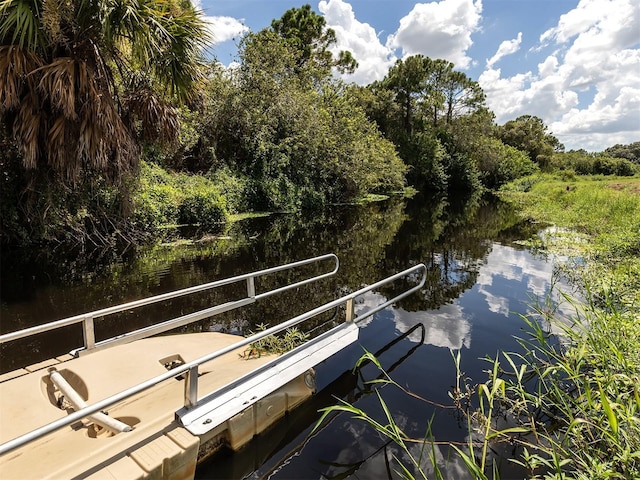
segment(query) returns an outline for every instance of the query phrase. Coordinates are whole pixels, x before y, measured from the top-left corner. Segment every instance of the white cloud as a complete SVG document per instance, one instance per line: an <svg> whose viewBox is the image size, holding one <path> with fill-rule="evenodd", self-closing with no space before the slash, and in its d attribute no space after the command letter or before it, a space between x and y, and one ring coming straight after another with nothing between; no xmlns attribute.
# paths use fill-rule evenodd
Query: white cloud
<svg viewBox="0 0 640 480"><path fill-rule="evenodd" d="M205 16L204 18L207 24L208 28L212 35L213 44L217 44L240 37L249 31L249 28L243 24L242 20L226 16Z"/></svg>
<svg viewBox="0 0 640 480"><path fill-rule="evenodd" d="M433 58L441 58L453 62L458 69L467 69L471 64L471 58L465 54L472 44L471 34L478 30L481 17L482 7L482 0L441 0L440 2L424 3L417 3L411 11L400 20L400 25L396 33L388 37L387 46L392 49L401 49L403 58L415 54L421 54Z"/></svg>
<svg viewBox="0 0 640 480"><path fill-rule="evenodd" d="M354 74L347 77L350 81L360 84L367 84L383 78L396 60L391 49L382 45L374 28L368 24L360 22L356 19L351 5L341 0L319 1L318 9L324 16L328 27L335 31L337 40L336 53L342 50L348 50L353 54L359 65L357 70Z"/></svg>
<svg viewBox="0 0 640 480"><path fill-rule="evenodd" d="M507 55L513 54L519 50L522 40L522 32L519 32L516 39L503 41L499 46L497 51L491 59L487 60L487 67L490 68L502 58Z"/></svg>
<svg viewBox="0 0 640 480"><path fill-rule="evenodd" d="M597 42L602 46L608 43L612 46L625 47L632 46L638 42L637 33L637 28L639 9L635 0L581 0L574 9L561 16L556 27L547 30L540 37L540 42L544 44L552 40L558 43L567 43L571 38L587 34L597 34L602 39L608 38L612 42Z"/></svg>
<svg viewBox="0 0 640 480"><path fill-rule="evenodd" d="M588 150L602 150L601 145L609 146L619 143L625 144L640 139L640 88L624 86L614 92L600 91L596 95L593 102L586 108L582 109L573 108L566 113L557 121L551 124L551 129L561 137L569 138L571 142ZM608 100L610 92L617 94L614 99Z"/></svg>
<svg viewBox="0 0 640 480"><path fill-rule="evenodd" d="M553 55L546 58L542 63L538 64L538 68L540 76L544 78L549 77L554 74L557 70L559 63L557 57Z"/></svg>
<svg viewBox="0 0 640 480"><path fill-rule="evenodd" d="M523 98L530 83L532 78L532 72L520 73L510 77L502 77L500 68L489 68L480 75L478 81L487 97L487 103L496 114L496 122L501 123L514 118L526 112L529 106L523 103Z"/></svg>
<svg viewBox="0 0 640 480"><path fill-rule="evenodd" d="M346 77L351 81L361 84L367 84L383 78L396 60L395 52L399 50L401 56L405 57L416 54L421 54L434 58L442 58L453 62L457 68L464 69L470 66L472 59L465 54L472 44L471 34L478 29L482 7L481 0L445 0L429 3L418 3L400 22L398 30L387 38L383 45L375 29L370 25L357 20L351 5L343 0L321 0L318 5L318 9L324 16L328 26L336 31L337 43L336 51L343 50L350 50L360 65L354 75Z"/></svg>
<svg viewBox="0 0 640 480"><path fill-rule="evenodd" d="M502 78L500 69L493 68L493 63L487 63L487 68L478 79L487 96L487 102L496 114L499 124L523 114L540 116L567 148L585 148L589 150L601 150L616 143L630 143L640 138L640 51L637 47L640 28L640 5L632 0L581 0L576 8L561 16L556 26L544 32L540 37L541 47L532 49L536 51L552 43L558 50L538 64L538 71ZM584 101L579 101L582 94Z"/></svg>

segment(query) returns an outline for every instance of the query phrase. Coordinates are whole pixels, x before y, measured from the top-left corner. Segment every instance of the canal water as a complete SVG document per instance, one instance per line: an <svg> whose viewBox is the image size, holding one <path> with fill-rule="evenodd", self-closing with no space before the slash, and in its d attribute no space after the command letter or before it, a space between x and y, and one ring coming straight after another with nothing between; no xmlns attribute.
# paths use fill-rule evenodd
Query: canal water
<svg viewBox="0 0 640 480"><path fill-rule="evenodd" d="M217 237L195 234L193 241L177 241L149 248L119 252L2 252L0 279L0 328L4 333L128 301L332 252L340 258L340 270L335 276L237 311L214 317L182 331L212 330L244 335L275 324L418 263L427 265L427 282L422 290L360 323L359 341L316 368L317 395L274 427L253 440L242 452L221 452L199 467L196 478L388 478L395 475L394 456L405 462L404 453L365 424L347 414L332 414L318 427L319 410L346 400L379 420L384 418L379 398L383 399L397 424L416 441L411 447L419 457L425 436L437 442L428 448L447 478L467 478L463 462L440 442L465 442L468 434L466 418L453 408L449 394L457 380L452 354L460 353L463 382L471 387L486 379L487 359L501 350L521 351L516 338L526 336L521 315L532 312L537 302L544 302L555 282L553 261L520 245L537 232L535 226L523 224L509 207L492 198L452 204L418 197L410 200L397 199L361 206L341 206L312 217L281 214L242 220ZM232 287L183 301L175 300L134 313L127 312L96 324L98 340L172 316L178 316L243 295ZM75 326L0 346L0 366L2 373L68 352L82 344L80 327ZM373 363L351 370L365 350L374 353L387 373L413 396L392 385L367 384L382 374ZM357 306L359 310L381 303L408 287L400 282L359 298ZM264 290L297 279L288 273L264 280L257 288ZM343 319L338 310L319 317L309 328ZM502 478L519 475L505 465ZM428 474L434 469L425 457L423 468Z"/></svg>

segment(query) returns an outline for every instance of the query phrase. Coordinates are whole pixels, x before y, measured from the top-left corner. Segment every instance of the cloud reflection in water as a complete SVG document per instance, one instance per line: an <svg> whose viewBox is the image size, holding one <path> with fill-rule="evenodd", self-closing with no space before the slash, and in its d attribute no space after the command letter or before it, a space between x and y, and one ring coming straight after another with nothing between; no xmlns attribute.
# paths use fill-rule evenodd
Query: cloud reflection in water
<svg viewBox="0 0 640 480"><path fill-rule="evenodd" d="M394 308L391 313L396 330L400 334L407 332L419 323L425 326L425 344L457 350L463 347L470 348L474 318L478 313L477 308L464 306L476 295L486 303L489 311L500 316L508 317L516 312L521 313L531 312L536 301L542 302L552 289L553 281L554 258L547 260L535 256L527 250L494 243L484 263L479 269L476 286L465 292L457 299L434 310L410 312L400 308ZM370 293L359 299L355 312L362 312L386 301L385 297L377 293ZM566 316L574 313L572 306L559 302L559 292L554 292L553 299L559 304L558 311ZM406 337L413 342L420 342L422 337L421 332L417 331ZM568 287L560 282L554 286L568 292ZM372 317L362 321L361 326L365 326L371 322Z"/></svg>

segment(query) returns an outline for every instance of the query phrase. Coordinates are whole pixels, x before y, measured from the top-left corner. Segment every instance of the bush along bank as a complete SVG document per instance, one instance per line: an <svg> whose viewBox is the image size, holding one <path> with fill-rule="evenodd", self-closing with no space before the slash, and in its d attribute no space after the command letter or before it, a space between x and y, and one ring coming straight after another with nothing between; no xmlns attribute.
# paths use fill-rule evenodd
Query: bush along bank
<svg viewBox="0 0 640 480"><path fill-rule="evenodd" d="M203 176L192 175L181 173L171 174L154 164L142 162L139 187L133 196L134 212L131 219L134 229L150 232L157 232L160 228L187 224L192 225L199 225L209 231L221 230L229 218L226 199L222 196L217 186L210 180Z"/></svg>

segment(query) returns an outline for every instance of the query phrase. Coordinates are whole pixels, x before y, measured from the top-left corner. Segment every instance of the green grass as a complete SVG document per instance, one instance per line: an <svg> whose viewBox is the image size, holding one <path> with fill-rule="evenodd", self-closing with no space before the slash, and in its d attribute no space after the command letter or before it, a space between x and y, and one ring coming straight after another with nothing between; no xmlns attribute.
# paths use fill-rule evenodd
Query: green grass
<svg viewBox="0 0 640 480"><path fill-rule="evenodd" d="M518 183L508 185L501 193L502 198L519 205L523 210L523 215L538 221L549 222L597 237L610 232L621 234L640 233L640 179L636 177L573 177L565 180L549 175L545 175L523 180L525 184L531 181L531 185L526 192L518 191Z"/></svg>
<svg viewBox="0 0 640 480"><path fill-rule="evenodd" d="M571 280L598 298L612 300L612 296L627 307L640 307L640 179L636 177L586 177L572 176L567 178L545 175L521 180L506 187L500 194L502 198L520 208L523 216L533 221L553 225L560 229L560 234L554 234L544 239L544 247L549 250L580 258L580 262L571 263L565 271Z"/></svg>
<svg viewBox="0 0 640 480"><path fill-rule="evenodd" d="M569 254L569 259L560 272L581 289L586 303L577 307L571 326L556 319L545 307L538 310L538 318L553 324L563 332L567 347L552 347L548 337L534 317L527 320L534 335L522 342L527 354L520 359L534 373L538 386L537 399L526 399L526 391L521 382L510 382L511 393L503 404L513 410L513 399L521 395L528 408L535 401L539 409L551 413L554 432L544 431L543 441L529 447L538 463L555 460L558 465L552 478L640 478L640 178L622 177L546 175L520 182L528 187L526 192L520 192L517 184L508 185L502 193L502 198L518 206L526 219L556 226L564 234L547 236L542 246L552 253ZM530 414L526 422L536 427L535 420Z"/></svg>
<svg viewBox="0 0 640 480"><path fill-rule="evenodd" d="M246 212L244 213L232 214L229 216L229 220L231 223L240 221L251 218L258 218L265 217L269 216L273 214L272 212Z"/></svg>

